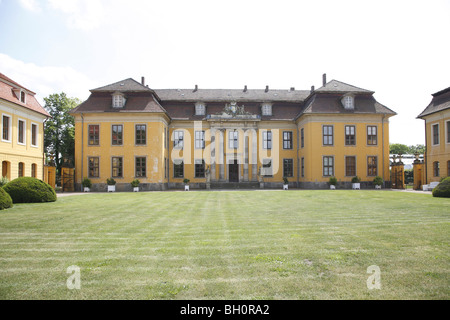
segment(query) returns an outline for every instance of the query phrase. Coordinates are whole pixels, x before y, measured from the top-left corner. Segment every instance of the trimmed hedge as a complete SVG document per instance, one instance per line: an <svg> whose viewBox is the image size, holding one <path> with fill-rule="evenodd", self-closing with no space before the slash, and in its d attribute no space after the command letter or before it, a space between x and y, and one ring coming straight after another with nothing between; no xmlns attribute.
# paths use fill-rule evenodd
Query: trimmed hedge
<svg viewBox="0 0 450 320"><path fill-rule="evenodd" d="M433 197L445 197L450 198L450 177L448 177L444 179L433 189L432 193Z"/></svg>
<svg viewBox="0 0 450 320"><path fill-rule="evenodd" d="M52 202L56 201L56 194L54 189L48 184L38 179L30 177L20 177L8 183L3 189L11 196L13 203L33 203L48 202Z"/></svg>
<svg viewBox="0 0 450 320"><path fill-rule="evenodd" d="M10 208L14 205L13 204L12 200L9 194L1 187L0 188L0 210Z"/></svg>

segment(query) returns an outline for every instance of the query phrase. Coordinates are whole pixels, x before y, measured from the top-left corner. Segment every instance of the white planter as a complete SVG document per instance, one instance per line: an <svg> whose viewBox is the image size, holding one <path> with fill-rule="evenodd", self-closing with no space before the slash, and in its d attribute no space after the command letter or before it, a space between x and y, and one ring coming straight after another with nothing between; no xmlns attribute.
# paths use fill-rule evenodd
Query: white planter
<svg viewBox="0 0 450 320"><path fill-rule="evenodd" d="M185 185L185 191L189 191L189 185Z"/></svg>
<svg viewBox="0 0 450 320"><path fill-rule="evenodd" d="M330 189L333 190L337 189L336 188L335 185L330 185Z"/></svg>
<svg viewBox="0 0 450 320"><path fill-rule="evenodd" d="M360 183L352 183L352 189L360 189Z"/></svg>
<svg viewBox="0 0 450 320"><path fill-rule="evenodd" d="M115 192L115 185L108 185L108 192Z"/></svg>
<svg viewBox="0 0 450 320"><path fill-rule="evenodd" d="M139 187L133 187L133 192L139 192Z"/></svg>
<svg viewBox="0 0 450 320"><path fill-rule="evenodd" d="M90 192L90 188L88 187L84 187L84 192Z"/></svg>
<svg viewBox="0 0 450 320"><path fill-rule="evenodd" d="M380 189L381 191L381 185L375 185L375 189Z"/></svg>
<svg viewBox="0 0 450 320"><path fill-rule="evenodd" d="M283 190L288 190L288 184L283 184Z"/></svg>

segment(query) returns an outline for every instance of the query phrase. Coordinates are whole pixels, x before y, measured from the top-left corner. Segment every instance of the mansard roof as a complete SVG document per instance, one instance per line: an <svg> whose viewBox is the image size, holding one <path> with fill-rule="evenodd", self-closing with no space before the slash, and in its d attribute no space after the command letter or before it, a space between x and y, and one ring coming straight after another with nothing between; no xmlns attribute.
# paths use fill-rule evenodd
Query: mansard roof
<svg viewBox="0 0 450 320"><path fill-rule="evenodd" d="M450 108L450 87L447 88L431 95L433 96L433 97L431 102L429 104L422 112L417 118L422 118L428 115L441 111L445 110Z"/></svg>
<svg viewBox="0 0 450 320"><path fill-rule="evenodd" d="M155 91L162 101L172 101L195 102L199 101L206 102L228 102L232 101L241 102L279 102L277 101L300 103L304 101L309 95L310 91L290 89L288 90L276 90L268 88L264 89L201 89L195 88L197 89L155 89Z"/></svg>
<svg viewBox="0 0 450 320"><path fill-rule="evenodd" d="M377 102L373 96L374 92L360 88L335 80L330 81L320 88L314 91L306 90L296 90L292 88L284 90L267 88L263 89L248 89L247 87L240 89L199 89L197 85L192 89L152 89L130 78L106 86L91 90L91 96L83 103L72 111L72 113L103 112L153 112L166 113L171 119L200 120L205 117L195 115L195 102L206 102L207 114L215 114L221 111L227 103L234 102L241 106L245 106L245 111L257 115L261 114L261 103L268 102L272 104L272 116L262 116L261 120L294 120L304 114L320 113L324 114L343 113L378 114L396 115L394 111ZM345 110L340 102L343 95L352 93L355 98L355 110ZM126 99L125 107L118 109L112 108L112 94L119 92L123 93Z"/></svg>

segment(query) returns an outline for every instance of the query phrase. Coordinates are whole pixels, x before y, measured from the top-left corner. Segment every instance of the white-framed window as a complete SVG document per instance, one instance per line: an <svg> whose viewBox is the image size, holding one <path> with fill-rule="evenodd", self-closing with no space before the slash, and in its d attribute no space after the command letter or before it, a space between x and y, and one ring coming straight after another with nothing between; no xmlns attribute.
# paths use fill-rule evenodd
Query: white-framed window
<svg viewBox="0 0 450 320"><path fill-rule="evenodd" d="M345 145L348 146L352 146L356 145L356 129L354 125L346 125L345 128Z"/></svg>
<svg viewBox="0 0 450 320"><path fill-rule="evenodd" d="M122 93L116 93L115 95L114 93L112 97L113 101L113 108L123 108L125 104L126 100Z"/></svg>
<svg viewBox="0 0 450 320"><path fill-rule="evenodd" d="M367 126L367 145L371 146L375 146L379 144L377 142L378 140L378 133L377 126Z"/></svg>
<svg viewBox="0 0 450 320"><path fill-rule="evenodd" d="M326 177L333 176L334 174L334 156L323 156L323 176Z"/></svg>
<svg viewBox="0 0 450 320"><path fill-rule="evenodd" d="M195 159L195 178L205 178L205 161L202 159Z"/></svg>
<svg viewBox="0 0 450 320"><path fill-rule="evenodd" d="M234 130L233 131L229 131L229 148L232 149L238 149L238 139L239 139L238 135L238 131Z"/></svg>
<svg viewBox="0 0 450 320"><path fill-rule="evenodd" d="M293 136L292 131L283 131L283 149L293 149Z"/></svg>
<svg viewBox="0 0 450 320"><path fill-rule="evenodd" d="M439 130L439 124L435 124L433 125L432 126L432 145L439 145L440 141Z"/></svg>
<svg viewBox="0 0 450 320"><path fill-rule="evenodd" d="M342 100L343 106L344 104L344 108L350 110L354 109L354 97L352 96L344 96Z"/></svg>
<svg viewBox="0 0 450 320"><path fill-rule="evenodd" d="M184 163L183 159L174 159L173 161L173 165L174 169L173 170L174 174L174 178L183 178L184 176Z"/></svg>
<svg viewBox="0 0 450 320"><path fill-rule="evenodd" d="M11 142L11 116L10 116L3 114L2 117L2 141L5 142Z"/></svg>
<svg viewBox="0 0 450 320"><path fill-rule="evenodd" d="M272 114L272 104L270 103L263 103L261 109L262 107L262 115L265 116L271 116Z"/></svg>
<svg viewBox="0 0 450 320"><path fill-rule="evenodd" d="M26 120L20 119L18 119L18 127L17 125L18 130L17 143L21 145L25 145L26 143Z"/></svg>
<svg viewBox="0 0 450 320"><path fill-rule="evenodd" d="M195 148L198 149L204 149L205 147L205 131L195 131Z"/></svg>
<svg viewBox="0 0 450 320"><path fill-rule="evenodd" d="M333 125L324 125L322 126L323 136L323 145L326 146L332 146L334 143L334 132L333 134L334 129Z"/></svg>
<svg viewBox="0 0 450 320"><path fill-rule="evenodd" d="M272 177L273 175L272 159L263 159L262 164L262 174L263 176Z"/></svg>
<svg viewBox="0 0 450 320"><path fill-rule="evenodd" d="M175 148L182 149L184 144L184 132L180 130L178 130L173 132L174 140L173 138L174 143L173 147Z"/></svg>
<svg viewBox="0 0 450 320"><path fill-rule="evenodd" d="M26 92L23 90L21 90L20 93L20 100L22 103L26 103Z"/></svg>
<svg viewBox="0 0 450 320"><path fill-rule="evenodd" d="M200 102L195 104L195 115L205 115L206 113L206 105L204 103L200 103Z"/></svg>
<svg viewBox="0 0 450 320"><path fill-rule="evenodd" d="M272 149L272 132L269 130L262 132L263 136L263 149L268 149L268 150Z"/></svg>
<svg viewBox="0 0 450 320"><path fill-rule="evenodd" d="M146 157L144 156L136 156L135 159L135 177L138 178L142 178L146 177Z"/></svg>
<svg viewBox="0 0 450 320"><path fill-rule="evenodd" d="M450 121L446 121L446 135L447 135L446 139L446 143L450 143Z"/></svg>
<svg viewBox="0 0 450 320"><path fill-rule="evenodd" d="M38 124L34 123L31 123L31 146L36 147L38 147Z"/></svg>

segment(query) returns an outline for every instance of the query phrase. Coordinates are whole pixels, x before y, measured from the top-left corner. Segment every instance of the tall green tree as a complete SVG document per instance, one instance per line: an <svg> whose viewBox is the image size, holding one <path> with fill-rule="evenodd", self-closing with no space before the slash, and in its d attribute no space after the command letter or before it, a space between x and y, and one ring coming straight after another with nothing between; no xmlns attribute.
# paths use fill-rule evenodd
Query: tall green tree
<svg viewBox="0 0 450 320"><path fill-rule="evenodd" d="M44 98L45 105L44 107L51 116L45 123L44 132L44 148L48 154L53 154L55 158L55 162L58 174L60 174L60 169L63 163L64 157L74 162L74 148L75 144L74 139L75 134L74 123L74 119L68 112L82 102L77 98L70 98L63 92L59 94L52 94L46 98Z"/></svg>
<svg viewBox="0 0 450 320"><path fill-rule="evenodd" d="M411 154L415 154L416 152L420 154L424 154L425 152L425 146L421 144L416 144L418 145L413 145L409 146L409 153Z"/></svg>
<svg viewBox="0 0 450 320"><path fill-rule="evenodd" d="M409 152L409 148L407 145L396 143L392 144L390 144L390 154L408 154Z"/></svg>

